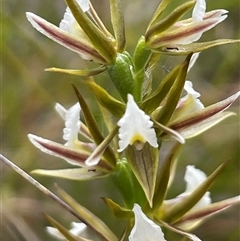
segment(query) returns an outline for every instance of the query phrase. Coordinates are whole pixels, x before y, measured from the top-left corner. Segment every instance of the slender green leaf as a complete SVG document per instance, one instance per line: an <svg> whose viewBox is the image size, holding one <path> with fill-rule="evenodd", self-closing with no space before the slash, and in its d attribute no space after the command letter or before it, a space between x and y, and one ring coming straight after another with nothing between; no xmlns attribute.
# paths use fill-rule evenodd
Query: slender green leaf
<svg viewBox="0 0 240 241"><path fill-rule="evenodd" d="M125 104L119 101L109 94L108 93L107 91L93 81L91 80L84 82L91 88L100 104L105 108L112 114L116 117L119 118L124 114L125 110Z"/></svg>
<svg viewBox="0 0 240 241"><path fill-rule="evenodd" d="M110 209L111 211L117 218L124 219L128 220L134 217L134 215L132 211L132 210L126 208L119 205L109 198L102 198L103 200Z"/></svg>
<svg viewBox="0 0 240 241"><path fill-rule="evenodd" d="M51 170L37 169L30 172L33 174L48 176L63 178L73 180L79 180L81 181L86 180L90 180L98 178L104 177L109 173L99 171L95 167L91 169L83 168L77 168L65 169Z"/></svg>
<svg viewBox="0 0 240 241"><path fill-rule="evenodd" d="M185 45L174 45L174 46L170 48L166 47L162 47L154 49L154 51L161 53L164 53L170 55L175 55L173 56L180 55L187 55L191 53L195 53L203 51L213 47L222 45L236 43L240 42L240 40L239 39L233 40L235 39L219 39L217 40L205 42L201 42L193 43Z"/></svg>
<svg viewBox="0 0 240 241"><path fill-rule="evenodd" d="M189 1L185 3L176 8L174 11L165 18L157 23L150 27L146 34L146 41L147 43L151 42L151 39L154 39L156 35L158 35L163 32L169 28L175 23L186 13L191 9L192 9L196 2L197 1Z"/></svg>
<svg viewBox="0 0 240 241"><path fill-rule="evenodd" d="M111 19L112 24L117 45L117 51L120 52L124 51L126 42L125 37L125 33L124 18L123 14L122 1L120 0L110 0Z"/></svg>
<svg viewBox="0 0 240 241"><path fill-rule="evenodd" d="M90 133L94 140L97 145L101 144L104 139L97 125L96 121L89 108L83 97L77 89L75 85L72 84L74 90L76 94L80 104L82 111L83 111L84 117ZM108 164L110 164L114 167L116 163L116 158L114 153L112 149L111 149L109 145L106 149L106 150L103 155L105 157L108 162Z"/></svg>
<svg viewBox="0 0 240 241"><path fill-rule="evenodd" d="M117 241L118 239L106 225L103 221L96 216L87 209L81 205L68 194L63 190L58 187L58 192L59 194L63 199L67 203L82 217L82 220L84 220L84 223L100 235L104 240L109 241Z"/></svg>
<svg viewBox="0 0 240 241"><path fill-rule="evenodd" d="M182 64L179 72L177 77L168 94L166 98L166 100L164 104L160 110L158 114L155 118L155 120L164 125L166 125L171 118L177 105L182 93L183 88L184 86L188 68L189 62L191 58L192 54L189 54L186 59Z"/></svg>
<svg viewBox="0 0 240 241"><path fill-rule="evenodd" d="M74 234L70 233L68 229L67 229L54 219L48 215L45 214L45 216L52 225L56 227L61 234L69 241L91 241L91 240L75 236Z"/></svg>
<svg viewBox="0 0 240 241"><path fill-rule="evenodd" d="M59 73L63 73L73 75L82 76L80 77L85 77L97 75L101 73L105 70L106 70L106 67L104 66L100 66L100 67L93 69L76 70L74 69L64 69L52 67L52 68L45 69L45 71L55 72Z"/></svg>
<svg viewBox="0 0 240 241"><path fill-rule="evenodd" d="M172 1L170 0L164 0L160 1L160 3L157 8L156 11L155 11L153 16L148 27L148 29L159 20L163 12L169 4Z"/></svg>
<svg viewBox="0 0 240 241"><path fill-rule="evenodd" d="M169 92L169 91L173 85L181 69L182 67L183 69L183 64L181 64L177 66L163 79L157 89L146 98L141 105L141 109L143 109L145 113L150 113L160 106L160 104Z"/></svg>

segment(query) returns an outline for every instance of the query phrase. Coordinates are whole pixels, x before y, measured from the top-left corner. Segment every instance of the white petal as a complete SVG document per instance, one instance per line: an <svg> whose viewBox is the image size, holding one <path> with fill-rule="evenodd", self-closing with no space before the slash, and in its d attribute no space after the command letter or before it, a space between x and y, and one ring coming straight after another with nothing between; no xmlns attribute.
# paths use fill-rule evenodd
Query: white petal
<svg viewBox="0 0 240 241"><path fill-rule="evenodd" d="M191 58L189 64L187 72L189 72L194 65L199 56L200 53L198 52L199 53L194 53Z"/></svg>
<svg viewBox="0 0 240 241"><path fill-rule="evenodd" d="M185 192L183 194L187 195L193 192L197 187L201 185L203 181L207 178L205 173L191 165L188 165L185 173L184 180L185 180L187 185L186 188ZM207 192L205 194L197 204L193 207L194 209L206 206L210 204L211 202L210 194L211 193Z"/></svg>
<svg viewBox="0 0 240 241"><path fill-rule="evenodd" d="M62 118L64 121L66 118L66 113L67 111L61 104L57 103L55 105L55 109Z"/></svg>
<svg viewBox="0 0 240 241"><path fill-rule="evenodd" d="M206 4L205 0L197 0L193 10L192 16L193 22L195 22L203 20L204 15L206 10Z"/></svg>
<svg viewBox="0 0 240 241"><path fill-rule="evenodd" d="M204 106L198 98L199 96L200 98L201 94L197 92L193 89L193 85L192 82L187 80L185 83L184 88L185 91L186 89L187 95L182 98L181 101L186 102L187 102L189 111L188 112L190 113L194 111L200 110L204 108ZM191 110L190 108L191 105ZM186 112L185 114L187 114Z"/></svg>
<svg viewBox="0 0 240 241"><path fill-rule="evenodd" d="M67 141L66 146L70 146L79 138L77 138L80 126L80 120L79 122L80 115L80 111L81 109L79 103L77 103L69 109L66 113L65 127L63 131L64 132L63 139Z"/></svg>
<svg viewBox="0 0 240 241"><path fill-rule="evenodd" d="M78 236L87 229L87 226L83 223L72 222L71 224L72 228L70 230L71 233L77 236Z"/></svg>
<svg viewBox="0 0 240 241"><path fill-rule="evenodd" d="M70 33L74 34L75 35L79 35L77 34L83 31L81 29L68 6L64 15L64 16L59 25L60 29L61 29ZM84 12L87 12L89 9L89 0L78 0L77 2Z"/></svg>
<svg viewBox="0 0 240 241"><path fill-rule="evenodd" d="M151 220L142 212L141 208L138 204L134 204L133 213L134 211L135 219L135 223L133 228L131 232L129 237L129 241L167 241L164 239L164 235L160 227L160 226L157 225Z"/></svg>
<svg viewBox="0 0 240 241"><path fill-rule="evenodd" d="M158 147L156 135L155 131L152 127L154 122L150 121L150 117L143 112L137 105L134 100L132 95L128 94L128 100L125 113L118 123L117 123L120 128L119 129L119 152L123 151L129 144L131 145L137 142L139 150L140 149L141 149L143 144L147 141L150 145L154 147Z"/></svg>
<svg viewBox="0 0 240 241"><path fill-rule="evenodd" d="M58 229L51 227L46 227L46 231L53 237L58 239L59 240L66 240L64 236L58 231Z"/></svg>

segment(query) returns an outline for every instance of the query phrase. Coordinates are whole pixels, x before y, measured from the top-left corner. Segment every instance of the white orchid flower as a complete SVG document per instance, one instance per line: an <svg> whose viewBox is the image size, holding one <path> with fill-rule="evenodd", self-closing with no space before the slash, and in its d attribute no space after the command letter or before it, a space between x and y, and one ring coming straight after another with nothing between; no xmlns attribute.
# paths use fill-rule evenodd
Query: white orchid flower
<svg viewBox="0 0 240 241"><path fill-rule="evenodd" d="M150 116L146 115L138 106L134 100L133 96L130 94L128 94L128 100L125 113L121 119L117 123L120 128L119 129L119 147L118 151L121 152L129 145L135 145L137 149L141 150L142 149L145 142L147 142L152 146L156 148L158 147L158 145L155 131L152 127L154 122L150 121Z"/></svg>

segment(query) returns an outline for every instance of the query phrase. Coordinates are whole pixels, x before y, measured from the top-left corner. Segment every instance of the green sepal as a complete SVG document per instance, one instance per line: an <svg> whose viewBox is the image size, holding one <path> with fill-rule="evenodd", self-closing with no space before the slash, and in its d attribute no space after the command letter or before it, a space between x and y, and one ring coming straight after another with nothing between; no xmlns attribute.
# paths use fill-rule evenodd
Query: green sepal
<svg viewBox="0 0 240 241"><path fill-rule="evenodd" d="M45 71L53 72L62 73L73 75L84 77L92 76L97 75L101 73L106 70L106 66L100 66L100 67L93 69L76 70L74 69L64 69L52 67L52 68L45 69Z"/></svg>
<svg viewBox="0 0 240 241"><path fill-rule="evenodd" d="M146 43L152 42L151 41L151 39L155 39L156 38L173 25L186 13L191 9L192 9L196 2L195 0L193 1L189 1L184 4L183 4L178 7L170 14L165 18L157 23L150 27L146 34Z"/></svg>
<svg viewBox="0 0 240 241"><path fill-rule="evenodd" d="M110 77L115 86L122 98L126 103L127 100L127 94L132 94L133 92L133 83L132 68L133 66L131 58L127 52L122 52L124 53L118 53L114 64L109 66L108 67L107 69Z"/></svg>
<svg viewBox="0 0 240 241"><path fill-rule="evenodd" d="M183 63L182 63L177 77L169 92L166 97L166 100L164 104L158 113L155 117L155 120L160 123L166 126L171 117L174 112L175 109L181 96L182 92L184 86L188 68L189 62L191 58L192 54L191 54L190 55L189 54Z"/></svg>
<svg viewBox="0 0 240 241"><path fill-rule="evenodd" d="M56 228L57 228L60 233L69 241L91 241L91 240L79 237L80 236L75 236L74 234L70 233L71 232L62 225L50 216L45 214L44 215L49 222Z"/></svg>
<svg viewBox="0 0 240 241"><path fill-rule="evenodd" d="M83 11L79 5L76 0L65 0L73 15L77 22L91 41L93 45L99 53L109 64L113 63L116 55L116 51L113 46L112 44L107 37L100 30L87 16Z"/></svg>
<svg viewBox="0 0 240 241"><path fill-rule="evenodd" d="M114 215L115 216L120 219L124 219L128 220L134 217L134 215L132 211L132 210L126 208L119 205L109 198L102 198L103 200L109 208Z"/></svg>
<svg viewBox="0 0 240 241"><path fill-rule="evenodd" d="M98 101L101 105L105 108L113 115L118 118L122 117L125 111L125 104L119 101L112 96L104 89L100 86L96 84L93 80L90 79L83 83L85 83L90 87Z"/></svg>
<svg viewBox="0 0 240 241"><path fill-rule="evenodd" d="M158 167L158 154L159 156L158 148L154 148L147 143L145 143L143 148L141 150L137 150L134 145L132 146L128 146L126 150L126 155L131 167L134 174L142 188L144 192L150 207L152 207L152 203L156 184L157 173Z"/></svg>
<svg viewBox="0 0 240 241"><path fill-rule="evenodd" d="M186 197L178 203L169 208L166 212L163 213L161 219L169 223L173 223L177 221L193 207L195 206L208 190L212 184L219 175L224 169L229 162L230 161L226 161L217 168L211 175L207 177L207 179L203 182L187 197Z"/></svg>
<svg viewBox="0 0 240 241"><path fill-rule="evenodd" d="M211 48L217 46L228 44L236 43L240 42L240 40L238 39L219 39L217 40L205 42L200 42L188 44L187 45L175 44L171 48L165 47L155 48L154 51L160 53L162 53L175 56L182 55L187 55L191 53L195 53L203 51Z"/></svg>
<svg viewBox="0 0 240 241"><path fill-rule="evenodd" d="M98 127L97 123L88 106L83 97L77 89L75 85L73 83L72 86L76 94L84 116L84 118L88 127L88 129L93 139L97 146L103 142L104 138L101 133L101 132ZM103 155L105 157L109 164L110 164L113 166L115 166L116 162L116 158L114 153L110 146L108 146L105 151Z"/></svg>
<svg viewBox="0 0 240 241"><path fill-rule="evenodd" d="M169 4L172 1L170 0L162 0L158 6L150 22L147 30L154 24L158 21L159 21L160 18L163 12Z"/></svg>
<svg viewBox="0 0 240 241"><path fill-rule="evenodd" d="M122 1L120 0L109 0L110 4L111 20L114 33L116 40L117 48L117 52L121 52L124 51L126 43L125 34L124 16L123 15Z"/></svg>
<svg viewBox="0 0 240 241"><path fill-rule="evenodd" d="M159 161L159 168L158 177L156 185L155 194L153 200L153 206L151 211L153 212L159 208L161 206L166 194L170 179L172 179L171 175L173 170L174 164L176 161L182 148L182 145L178 143L179 144L174 145L173 147L165 159Z"/></svg>
<svg viewBox="0 0 240 241"><path fill-rule="evenodd" d="M115 184L120 191L122 195L124 201L127 207L131 209L133 208L134 203L145 204L146 200L145 195L142 189L132 171L129 163L126 158L121 158L123 159L118 160L116 167L112 175L113 180Z"/></svg>
<svg viewBox="0 0 240 241"><path fill-rule="evenodd" d="M81 205L75 200L67 193L63 190L61 188L57 187L58 192L59 194L63 199L72 209L76 211L76 213L82 218L81 222L82 221L90 228L100 235L104 240L109 241L118 241L118 239L103 221L87 209Z"/></svg>
<svg viewBox="0 0 240 241"><path fill-rule="evenodd" d="M183 64L179 64L181 65L176 66L161 82L160 84L155 91L148 96L142 103L141 105L141 109L144 110L145 113L150 113L154 111L160 104L169 92L169 91L173 85L179 73L181 68L183 68Z"/></svg>

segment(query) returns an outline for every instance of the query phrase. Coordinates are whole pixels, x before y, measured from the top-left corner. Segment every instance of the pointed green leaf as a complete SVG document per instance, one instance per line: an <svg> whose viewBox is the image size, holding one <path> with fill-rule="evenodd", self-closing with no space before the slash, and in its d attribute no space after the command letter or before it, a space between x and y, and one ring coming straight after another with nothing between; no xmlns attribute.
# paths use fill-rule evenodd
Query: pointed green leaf
<svg viewBox="0 0 240 241"><path fill-rule="evenodd" d="M153 50L160 53L163 53L176 56L177 55L187 55L191 53L195 53L203 51L213 47L222 45L236 43L240 42L240 40L239 39L233 40L235 39L220 39L212 41L193 43L185 45L174 45L174 46L170 48L166 47L161 47Z"/></svg>
<svg viewBox="0 0 240 241"><path fill-rule="evenodd" d="M96 97L100 104L110 112L116 117L119 118L124 114L125 110L125 104L124 104L116 99L112 96L104 89L93 81L91 80L89 80L85 82L93 91Z"/></svg>
<svg viewBox="0 0 240 241"><path fill-rule="evenodd" d="M87 166L93 166L98 165L98 164L101 160L101 158L106 149L109 145L112 140L116 135L118 131L118 126L115 126L114 128L103 141L102 143L97 146L97 147L91 154L87 159L85 162Z"/></svg>
<svg viewBox="0 0 240 241"><path fill-rule="evenodd" d="M58 192L59 194L63 199L67 203L82 217L82 219L86 225L99 234L104 240L109 241L117 241L118 239L106 225L103 221L96 216L87 209L81 205L76 201L68 194L64 191L58 187Z"/></svg>
<svg viewBox="0 0 240 241"><path fill-rule="evenodd" d="M150 113L156 109L160 104L166 96L174 83L180 71L184 66L185 65L181 64L177 66L163 79L160 84L153 93L152 93L145 99L141 105L141 109L143 109L146 113Z"/></svg>
<svg viewBox="0 0 240 241"><path fill-rule="evenodd" d="M103 177L107 175L108 173L97 170L95 167L91 169L83 168L77 168L65 169L51 170L37 169L30 172L33 174L48 176L63 178L73 180L79 180L81 181L86 180L90 180Z"/></svg>
<svg viewBox="0 0 240 241"><path fill-rule="evenodd" d="M164 160L160 160L159 167L159 171L158 176L155 193L153 201L153 211L158 209L161 205L165 197L168 186L172 173L174 164L176 161L182 148L182 144L181 146L179 143L173 146L173 147L166 158Z"/></svg>
<svg viewBox="0 0 240 241"><path fill-rule="evenodd" d="M165 18L157 23L150 27L146 34L146 43L152 42L153 38L154 40L157 34L158 35L160 34L169 28L175 23L186 13L191 9L192 9L196 2L197 1L189 1L185 3L176 8L174 11Z"/></svg>
<svg viewBox="0 0 240 241"><path fill-rule="evenodd" d="M126 103L127 100L127 94L132 94L133 92L133 83L132 68L133 66L131 58L127 52L123 52L125 53L118 53L114 64L109 66L108 67L108 72L111 79L122 98Z"/></svg>
<svg viewBox="0 0 240 241"><path fill-rule="evenodd" d="M172 116L176 107L181 96L185 81L187 73L189 62L191 58L192 54L189 54L186 59L182 64L177 77L168 94L166 98L166 100L164 104L155 118L155 120L164 125L166 125Z"/></svg>
<svg viewBox="0 0 240 241"><path fill-rule="evenodd" d="M82 111L84 115L85 120L89 130L96 144L97 145L101 144L104 139L97 125L96 121L89 108L87 104L84 99L80 93L77 89L75 85L72 85L74 90L76 94L81 107ZM106 149L106 150L103 155L105 157L109 164L110 164L115 167L116 159L115 155L112 149L111 149L109 145Z"/></svg>
<svg viewBox="0 0 240 241"><path fill-rule="evenodd" d="M158 167L158 149L152 147L147 143L146 142L142 150L138 150L133 146L128 146L128 147L126 151L127 158L132 168L132 170L143 190L150 206L151 208L156 184L156 180Z"/></svg>
<svg viewBox="0 0 240 241"><path fill-rule="evenodd" d="M72 13L74 17L83 30L99 53L100 55L104 57L108 63L113 63L114 60L116 55L116 52L112 44L107 37L101 32L97 26L93 24L93 23L87 16L83 11L79 5L76 0L66 0L66 2Z"/></svg>
<svg viewBox="0 0 240 241"><path fill-rule="evenodd" d="M105 70L106 70L106 67L104 66L100 66L100 67L93 69L76 70L72 69L64 69L52 67L52 68L45 69L45 71L55 72L59 73L63 73L73 75L82 76L80 77L85 77L97 75L101 73Z"/></svg>
<svg viewBox="0 0 240 241"><path fill-rule="evenodd" d="M172 1L170 0L162 0L158 6L152 18L148 27L148 29L159 20L163 12L169 4Z"/></svg>
<svg viewBox="0 0 240 241"><path fill-rule="evenodd" d="M110 209L111 211L117 218L124 219L128 220L134 217L134 215L132 211L132 210L125 208L116 203L112 200L109 198L102 198L103 200Z"/></svg>
<svg viewBox="0 0 240 241"><path fill-rule="evenodd" d="M229 162L230 161L227 161L222 164L195 190L188 196L182 200L178 203L169 208L167 212L164 213L161 219L169 223L173 223L178 220L194 206L204 195L215 180L224 169Z"/></svg>
<svg viewBox="0 0 240 241"><path fill-rule="evenodd" d="M112 25L114 32L115 37L116 39L117 47L117 51L120 52L124 51L126 42L125 37L125 32L124 19L122 5L122 1L120 0L110 0L110 4L111 18Z"/></svg>
<svg viewBox="0 0 240 241"><path fill-rule="evenodd" d="M45 214L45 216L52 225L57 228L60 233L69 241L91 241L91 240L75 236L74 234L70 233L68 229L67 229L54 219L48 215Z"/></svg>

